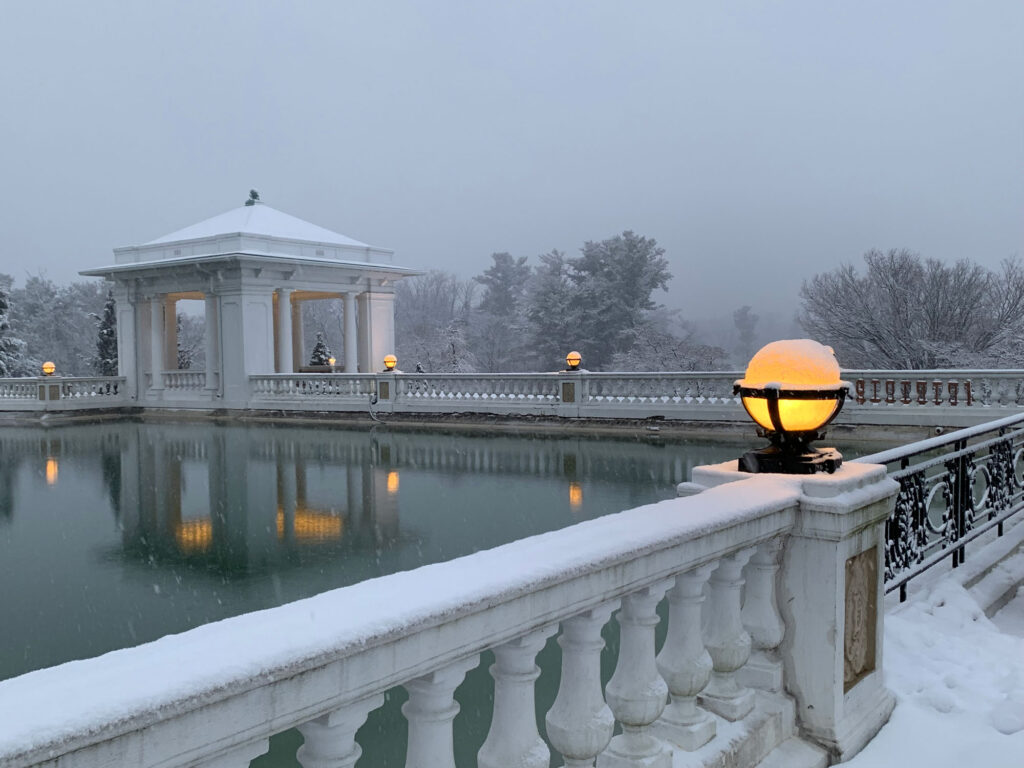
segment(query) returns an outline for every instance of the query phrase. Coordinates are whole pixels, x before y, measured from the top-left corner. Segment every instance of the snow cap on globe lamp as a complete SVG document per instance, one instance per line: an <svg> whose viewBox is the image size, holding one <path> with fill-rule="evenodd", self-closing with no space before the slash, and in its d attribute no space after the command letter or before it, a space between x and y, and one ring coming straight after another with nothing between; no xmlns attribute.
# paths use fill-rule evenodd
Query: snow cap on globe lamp
<svg viewBox="0 0 1024 768"><path fill-rule="evenodd" d="M386 371L390 371L394 370L397 364L397 358L392 354L388 354L384 359L384 363Z"/></svg>
<svg viewBox="0 0 1024 768"><path fill-rule="evenodd" d="M577 351L570 351L566 356L566 363L569 370L577 370L581 362L581 354Z"/></svg>
<svg viewBox="0 0 1024 768"><path fill-rule="evenodd" d="M45 376L49 376L53 375L55 371L55 364L51 361L47 361L42 364L42 370Z"/></svg>

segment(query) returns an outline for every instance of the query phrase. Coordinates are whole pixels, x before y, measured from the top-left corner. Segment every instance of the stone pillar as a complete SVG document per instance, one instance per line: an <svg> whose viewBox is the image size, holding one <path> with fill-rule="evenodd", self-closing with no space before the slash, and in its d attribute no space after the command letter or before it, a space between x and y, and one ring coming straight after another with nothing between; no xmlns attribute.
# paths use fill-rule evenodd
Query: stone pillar
<svg viewBox="0 0 1024 768"><path fill-rule="evenodd" d="M293 373L292 330L291 289L279 288L277 292L277 319L276 337L278 344L277 355L278 373Z"/></svg>
<svg viewBox="0 0 1024 768"><path fill-rule="evenodd" d="M150 300L150 355L151 385L149 389L160 392L163 388L162 372L165 359L164 340L165 342L164 316L165 308L163 295L157 295Z"/></svg>
<svg viewBox="0 0 1024 768"><path fill-rule="evenodd" d="M658 736L688 751L695 750L712 739L716 732L716 721L705 711L697 706L696 699L711 678L712 660L704 645L701 633L701 608L704 601L703 590L710 574L717 564L713 561L676 577L675 584L668 594L669 608L668 632L663 647L657 658L657 666L669 689L671 701L654 727Z"/></svg>
<svg viewBox="0 0 1024 768"><path fill-rule="evenodd" d="M129 399L134 400L138 397L140 379L136 314L139 310L137 303L131 299L128 287L119 283L113 293L115 301L115 310L117 326L118 375L125 378L125 393Z"/></svg>
<svg viewBox="0 0 1024 768"><path fill-rule="evenodd" d="M606 688L607 701L616 719L622 725L622 733L612 739L608 747L597 759L597 768L672 768L672 754L667 745L653 735L650 728L665 708L668 690L656 667L655 654L655 628L659 620L656 611L656 606L672 582L664 581L623 597L618 619L620 628L620 649L615 671Z"/></svg>
<svg viewBox="0 0 1024 768"><path fill-rule="evenodd" d="M219 295L222 369L220 373L222 394L225 406L232 408L245 408L249 402L249 374L270 373L274 370L272 289L260 287L224 288Z"/></svg>
<svg viewBox="0 0 1024 768"><path fill-rule="evenodd" d="M344 298L344 371L349 374L358 372L358 354L356 300L358 295L354 292L347 292Z"/></svg>
<svg viewBox="0 0 1024 768"><path fill-rule="evenodd" d="M358 331L358 367L360 372L377 372L383 369L383 360L386 355L394 353L394 295L389 293L375 293L368 292L357 295ZM403 361L399 361L400 368Z"/></svg>
<svg viewBox="0 0 1024 768"><path fill-rule="evenodd" d="M177 342L178 343L176 309L177 300L164 295L164 329L165 333L164 350L164 370L172 371L178 369Z"/></svg>
<svg viewBox="0 0 1024 768"><path fill-rule="evenodd" d="M794 694L802 733L828 750L836 762L844 761L859 751L887 721L894 705L893 697L884 686L882 671L883 626L884 526L899 488L882 466L847 463L833 475L817 475L803 479L799 514L784 554L778 602L787 630L779 648L788 692Z"/></svg>
<svg viewBox="0 0 1024 768"><path fill-rule="evenodd" d="M349 704L297 727L304 737L304 743L297 751L296 758L304 768L354 768L362 752L361 748L355 741L355 734L366 720L369 712L381 706L385 700L383 694L377 694Z"/></svg>
<svg viewBox="0 0 1024 768"><path fill-rule="evenodd" d="M454 699L454 691L460 685L468 671L479 664L479 655L474 655L404 684L409 693L409 700L401 706L408 723L408 735L405 768L455 768L452 724L460 708Z"/></svg>
<svg viewBox="0 0 1024 768"><path fill-rule="evenodd" d="M494 708L489 732L478 754L478 768L502 768L512 765L522 768L548 768L550 761L550 751L538 732L536 720L535 683L541 672L534 659L556 627L552 626L536 631L494 648L496 663L489 668L494 684Z"/></svg>
<svg viewBox="0 0 1024 768"><path fill-rule="evenodd" d="M704 614L705 630L705 644L713 662L711 679L699 699L703 706L730 721L740 720L750 712L754 705L754 692L738 683L737 673L749 659L752 642L741 621L741 593L744 582L742 575L743 568L754 552L754 548L747 548L721 559L709 581L709 602Z"/></svg>
<svg viewBox="0 0 1024 768"><path fill-rule="evenodd" d="M557 641L562 649L561 678L556 700L546 716L546 729L550 743L564 756L566 768L592 768L595 759L607 746L613 734L614 716L605 702L601 684L600 656L605 644L601 636L602 627L607 623L617 601L602 605L562 622L562 632Z"/></svg>
<svg viewBox="0 0 1024 768"><path fill-rule="evenodd" d="M219 319L218 296L209 293L205 295L204 302L205 315L204 320L205 388L211 392L219 392L218 374L221 369L219 336Z"/></svg>
<svg viewBox="0 0 1024 768"><path fill-rule="evenodd" d="M308 361L304 359L302 305L301 301L292 299L291 306L292 355L292 372L296 372Z"/></svg>

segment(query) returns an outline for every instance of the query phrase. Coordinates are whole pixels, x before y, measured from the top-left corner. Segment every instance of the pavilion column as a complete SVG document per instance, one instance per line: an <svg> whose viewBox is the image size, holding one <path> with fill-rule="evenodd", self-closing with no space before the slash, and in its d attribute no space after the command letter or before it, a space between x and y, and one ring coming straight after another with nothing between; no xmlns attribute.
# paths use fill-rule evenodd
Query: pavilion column
<svg viewBox="0 0 1024 768"><path fill-rule="evenodd" d="M292 348L293 341L292 328L292 318L291 299L292 289L279 288L277 292L277 335L278 348L277 352L278 366L278 373L292 373L294 369L294 360Z"/></svg>
<svg viewBox="0 0 1024 768"><path fill-rule="evenodd" d="M356 373L358 369L356 309L357 292L347 292L344 299L344 373Z"/></svg>
<svg viewBox="0 0 1024 768"><path fill-rule="evenodd" d="M302 306L301 301L293 299L291 303L291 321L292 371L297 372L303 364L303 331Z"/></svg>
<svg viewBox="0 0 1024 768"><path fill-rule="evenodd" d="M165 337L163 370L178 370L177 341L176 300L165 295L164 300L164 327Z"/></svg>
<svg viewBox="0 0 1024 768"><path fill-rule="evenodd" d="M163 295L156 295L150 301L150 346L151 390L163 390L162 371L165 357L164 348L165 333L164 328L164 316L165 308Z"/></svg>
<svg viewBox="0 0 1024 768"><path fill-rule="evenodd" d="M211 392L219 390L218 374L221 369L219 341L219 319L218 296L207 293L204 300L205 308L204 343L205 355L205 388Z"/></svg>
<svg viewBox="0 0 1024 768"><path fill-rule="evenodd" d="M137 326L136 315L138 307L126 287L119 282L114 291L115 307L118 341L117 349L118 357L118 368L117 375L125 378L125 392L130 399L136 399L138 394L137 347L136 330Z"/></svg>

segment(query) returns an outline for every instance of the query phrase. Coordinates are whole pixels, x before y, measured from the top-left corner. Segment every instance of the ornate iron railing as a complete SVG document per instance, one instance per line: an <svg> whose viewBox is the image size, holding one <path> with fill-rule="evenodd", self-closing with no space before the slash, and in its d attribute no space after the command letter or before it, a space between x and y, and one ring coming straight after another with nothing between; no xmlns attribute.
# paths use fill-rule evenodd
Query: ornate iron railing
<svg viewBox="0 0 1024 768"><path fill-rule="evenodd" d="M899 589L901 601L906 599L908 581L948 557L954 569L964 562L966 544L994 528L1001 537L1005 520L1024 509L1024 415L1017 415L859 458L856 462L886 464L891 477L901 484L894 509L886 525L885 589L887 593Z"/></svg>

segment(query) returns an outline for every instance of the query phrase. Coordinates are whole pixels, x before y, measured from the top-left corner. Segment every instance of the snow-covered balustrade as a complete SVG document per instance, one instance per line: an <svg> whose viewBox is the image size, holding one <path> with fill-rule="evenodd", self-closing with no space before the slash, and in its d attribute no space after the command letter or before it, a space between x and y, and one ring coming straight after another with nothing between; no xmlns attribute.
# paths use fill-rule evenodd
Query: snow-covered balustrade
<svg viewBox="0 0 1024 768"><path fill-rule="evenodd" d="M626 373L603 373L588 372L582 378L582 402L590 404L608 403L617 405L682 404L731 404L736 402L733 392L733 383L742 377L742 373L648 373L644 372Z"/></svg>
<svg viewBox="0 0 1024 768"><path fill-rule="evenodd" d="M124 377L77 377L59 379L61 387L61 399L84 398L101 398L120 399L124 382Z"/></svg>
<svg viewBox="0 0 1024 768"><path fill-rule="evenodd" d="M15 378L13 379L0 379L0 400L35 400L38 396L36 379L22 378Z"/></svg>
<svg viewBox="0 0 1024 768"><path fill-rule="evenodd" d="M304 399L353 401L364 408L369 399L376 391L376 378L369 374L272 374L250 376L251 398L254 403L264 400L293 400L300 401Z"/></svg>
<svg viewBox="0 0 1024 768"><path fill-rule="evenodd" d="M503 406L547 404L553 404L559 401L558 382L556 377L550 374L405 374L395 376L396 386L395 401L406 400L422 404L436 402L447 405L453 402L471 404L494 401Z"/></svg>
<svg viewBox="0 0 1024 768"><path fill-rule="evenodd" d="M484 650L493 650L493 716L476 765L547 768L553 749L571 766L671 768L672 764L752 766L776 749L775 760L794 768L820 765L855 754L887 720L893 701L881 682L882 527L898 485L879 466L850 464L831 476L797 478L739 475L732 463L696 469L681 491L691 495L619 513L453 560L364 582L269 610L239 616L142 645L0 682L0 764L10 767L91 768L109 765L242 768L267 749L269 736L296 726L306 739L296 758L305 767L352 768L362 751L354 735L392 687L405 686L409 768L454 768L453 745L459 740L457 690ZM536 710L537 654L554 635L561 650L558 697L545 713ZM601 673L602 630L616 610L619 641L614 673L606 682ZM667 599L668 633L659 650L654 637L662 601Z"/></svg>
<svg viewBox="0 0 1024 768"><path fill-rule="evenodd" d="M205 389L207 385L205 372L192 370L162 371L163 385L166 390L179 390L193 392L197 392Z"/></svg>

